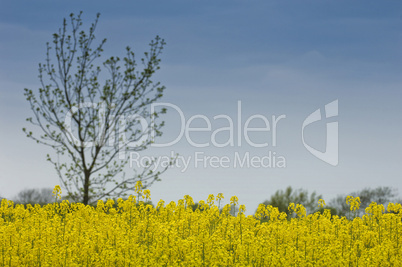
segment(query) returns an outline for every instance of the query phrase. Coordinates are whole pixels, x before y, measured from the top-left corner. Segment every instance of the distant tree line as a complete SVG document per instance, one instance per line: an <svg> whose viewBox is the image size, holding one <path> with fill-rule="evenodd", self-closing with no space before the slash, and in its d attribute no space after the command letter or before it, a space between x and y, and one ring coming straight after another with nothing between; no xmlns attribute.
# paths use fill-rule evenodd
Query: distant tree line
<svg viewBox="0 0 402 267"><path fill-rule="evenodd" d="M278 190L267 200L262 203L265 205L271 205L274 207L278 207L279 211L286 212L289 216L291 212L287 209L290 203L301 204L306 208L308 214L325 209L331 209L331 214L336 215L349 217L351 216L350 207L346 202L346 197L348 196L359 197L361 202L360 207L356 215L359 216L364 214L365 208L369 206L372 202L376 202L378 204L383 204L386 209L389 202L396 202L400 203L402 199L397 199L398 195L396 189L389 187L365 188L359 191L352 192L348 194L341 194L326 203L327 205L322 208L318 208L318 200L322 199L322 195L319 195L315 192L309 194L307 190L301 189L295 190L290 186L283 190Z"/></svg>
<svg viewBox="0 0 402 267"><path fill-rule="evenodd" d="M378 204L382 204L386 208L389 202L396 202L400 203L402 199L398 199L398 193L395 188L387 187L378 187L373 189L371 188L364 188L363 190L352 192L348 194L341 194L336 197L329 202L329 206L336 210L338 215L346 216L350 214L350 207L345 200L348 195L355 197L359 197L361 202L360 207L361 208L357 211L357 215L360 216L364 214L365 210L372 202L376 202Z"/></svg>
<svg viewBox="0 0 402 267"><path fill-rule="evenodd" d="M32 189L25 189L21 191L13 198L13 202L16 204L21 204L25 205L30 204L34 206L35 204L44 205L55 202L55 198L53 195L53 189L51 188L34 188ZM144 201L145 204L154 206L153 205L152 203L149 199L148 201ZM72 200L65 196L66 197L62 197L62 200L68 200L71 202L75 202ZM115 202L117 208L117 199L113 199ZM89 205L96 206L96 202L95 204L91 204ZM0 199L1 201L1 196Z"/></svg>
<svg viewBox="0 0 402 267"><path fill-rule="evenodd" d="M34 205L36 204L43 205L54 202L55 201L55 197L53 197L53 189L51 188L35 188L31 189L25 189L19 192L14 198L14 203L19 204L25 204L23 205L29 204Z"/></svg>
<svg viewBox="0 0 402 267"><path fill-rule="evenodd" d="M361 202L360 208L356 215L361 216L366 208L373 202L387 206L389 202L396 202L401 203L402 199L398 199L398 194L396 189L389 187L365 188L359 191L355 191L348 194L341 194L327 202L327 205L320 209L318 206L318 200L322 199L322 195L317 194L315 191L311 193L304 189L294 189L290 186L283 190L278 190L268 199L261 204L277 207L280 212L286 212L290 217L290 212L288 209L290 203L301 204L305 207L308 214L325 209L330 209L332 215L347 216L347 217L351 216L350 207L346 202L346 197L349 195L355 197L359 197ZM33 205L37 204L44 205L55 201L51 188L43 188L39 189L25 189L19 192L14 198L14 202L17 204L29 204ZM193 210L197 209L199 203L194 203ZM235 214L238 208L236 209L232 209L231 213ZM152 205L152 201L147 201L146 204Z"/></svg>
<svg viewBox="0 0 402 267"><path fill-rule="evenodd" d="M278 208L280 212L286 212L289 216L290 214L288 207L290 203L301 204L305 207L308 213L316 211L318 206L318 200L322 198L322 195L317 195L316 191L309 195L308 191L304 189L299 189L295 190L290 186L284 190L280 190L276 191L274 195L271 196L269 200L266 200L262 203L265 205L270 205Z"/></svg>

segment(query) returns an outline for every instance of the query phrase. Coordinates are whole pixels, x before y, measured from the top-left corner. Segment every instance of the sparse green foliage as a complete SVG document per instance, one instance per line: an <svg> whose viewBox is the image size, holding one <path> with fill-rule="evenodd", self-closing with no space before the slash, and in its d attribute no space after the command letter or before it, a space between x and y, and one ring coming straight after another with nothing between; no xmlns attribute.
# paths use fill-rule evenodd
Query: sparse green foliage
<svg viewBox="0 0 402 267"><path fill-rule="evenodd" d="M46 61L39 65L39 76L41 87L36 91L25 89L25 95L35 116L26 120L41 128L42 135L34 136L32 131L23 129L27 136L41 144L48 145L56 151L57 160L47 154L47 160L53 164L70 199L88 204L93 203L102 198L125 196L127 192L133 189L136 181L141 180L149 185L158 179L160 172L152 172L152 161L143 170L135 170L133 175L127 177L123 170L129 160L129 156L120 157L119 153L145 150L151 143L150 133L157 137L161 135L162 122L157 123L156 119L166 110L156 111L152 114L149 110L150 105L162 97L165 87L150 79L160 67L160 55L165 44L164 40L158 37L151 41L149 50L138 64L134 53L130 47L126 47L126 55L122 60L118 57L110 57L101 64L96 65L102 54L106 39L101 40L96 46L95 31L99 16L87 31L82 30L82 12L77 16L70 14L70 23L64 18L63 26L53 36L53 44L47 43ZM145 128L141 123L140 118L145 118L150 122ZM70 161L60 162L59 158L66 154Z"/></svg>

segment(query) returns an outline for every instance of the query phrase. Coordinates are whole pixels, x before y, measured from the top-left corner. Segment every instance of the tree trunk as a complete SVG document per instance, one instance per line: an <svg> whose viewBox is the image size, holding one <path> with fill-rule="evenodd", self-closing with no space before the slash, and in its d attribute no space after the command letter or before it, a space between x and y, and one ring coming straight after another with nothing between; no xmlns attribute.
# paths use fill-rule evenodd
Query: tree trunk
<svg viewBox="0 0 402 267"><path fill-rule="evenodd" d="M84 183L84 190L83 203L84 205L88 205L89 201L89 193L90 177L90 172L88 171L84 171L85 178Z"/></svg>

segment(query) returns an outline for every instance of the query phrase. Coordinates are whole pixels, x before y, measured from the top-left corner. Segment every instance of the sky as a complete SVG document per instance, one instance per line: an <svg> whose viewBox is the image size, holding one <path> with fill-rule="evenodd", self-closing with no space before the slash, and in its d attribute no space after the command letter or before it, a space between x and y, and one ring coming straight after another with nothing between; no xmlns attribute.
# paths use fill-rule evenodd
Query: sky
<svg viewBox="0 0 402 267"><path fill-rule="evenodd" d="M83 10L84 29L88 28L98 12L101 14L96 32L97 40L107 38L103 59L113 55L122 57L126 46L132 47L138 57L148 49L149 42L158 34L167 42L161 57L161 69L154 75L166 88L159 105L170 105L164 119L166 125L158 144L174 143L163 147L153 147L134 156L125 170L130 173L142 159L151 156L158 158L178 153L180 158L189 162L186 169L183 164L172 167L162 174L161 180L150 187L153 202L177 200L188 194L196 201L207 198L209 194L223 193L227 202L235 194L250 213L272 194L289 186L315 191L328 200L340 194L345 194L368 187L388 186L397 189L402 195L402 89L402 3L398 1L239 1L100 1L1 1L0 14L0 196L12 199L21 189L53 187L60 182L56 172L45 156L52 149L37 144L22 133L23 126L40 134L39 130L24 120L33 114L23 94L24 88L39 90L38 64L45 59L45 45L62 25L63 18ZM188 130L197 127L205 130Z"/></svg>

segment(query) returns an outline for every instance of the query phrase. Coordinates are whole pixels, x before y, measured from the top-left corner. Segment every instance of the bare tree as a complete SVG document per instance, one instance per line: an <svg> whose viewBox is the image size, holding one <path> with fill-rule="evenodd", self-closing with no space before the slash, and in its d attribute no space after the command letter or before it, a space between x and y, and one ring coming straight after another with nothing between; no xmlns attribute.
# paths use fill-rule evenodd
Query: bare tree
<svg viewBox="0 0 402 267"><path fill-rule="evenodd" d="M152 162L148 162L142 170L134 170L133 175L128 176L123 170L129 158L121 153L144 150L153 142L153 138L161 135L162 122L155 122L161 113L165 113L166 109L150 112L150 105L161 98L165 87L158 82L154 83L151 78L159 68L160 61L159 57L165 44L164 40L157 36L150 43L150 49L138 63L130 47L126 47L126 55L121 61L119 57L110 57L101 64L96 66L97 60L101 56L106 39L101 40L96 46L94 33L99 19L99 14L87 32L81 29L82 25L81 13L77 16L70 14L69 24L64 18L63 25L53 36L53 45L47 43L46 62L39 65L39 76L41 87L36 93L29 89L25 89L25 95L35 116L26 120L40 128L43 133L38 138L30 131L23 129L27 136L54 149L55 156L47 155L47 160L53 163L63 186L71 199L88 204L105 197L118 197L126 195L128 191L133 189L136 181L141 180L148 185L152 184L167 167L157 172L151 170ZM60 163L59 158L66 154L70 160ZM57 160L52 159L57 156Z"/></svg>

